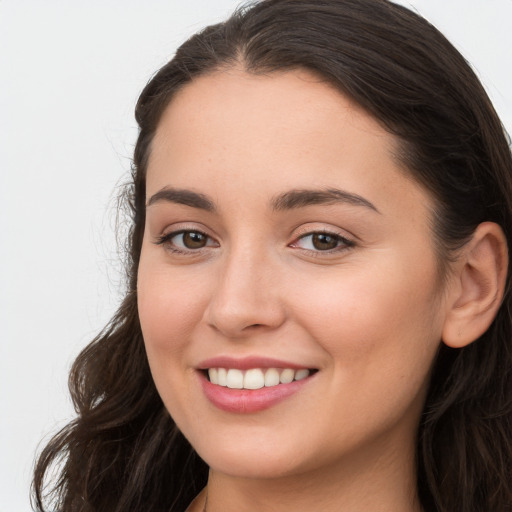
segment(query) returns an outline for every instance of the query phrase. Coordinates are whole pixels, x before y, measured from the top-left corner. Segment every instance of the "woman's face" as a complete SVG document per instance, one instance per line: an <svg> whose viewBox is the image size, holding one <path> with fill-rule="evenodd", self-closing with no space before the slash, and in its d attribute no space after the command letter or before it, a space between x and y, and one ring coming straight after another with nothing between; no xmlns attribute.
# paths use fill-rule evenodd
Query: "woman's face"
<svg viewBox="0 0 512 512"><path fill-rule="evenodd" d="M217 472L250 477L272 477L315 471L349 462L352 469L370 459L388 462L399 454L411 455L431 365L440 341L446 306L440 283L431 226L431 201L427 193L408 177L393 155L397 142L376 121L335 90L304 70L256 77L235 69L198 78L179 92L165 112L152 145L147 177L147 219L138 277L138 297L140 318L151 370L160 395L176 423L204 460Z"/></svg>

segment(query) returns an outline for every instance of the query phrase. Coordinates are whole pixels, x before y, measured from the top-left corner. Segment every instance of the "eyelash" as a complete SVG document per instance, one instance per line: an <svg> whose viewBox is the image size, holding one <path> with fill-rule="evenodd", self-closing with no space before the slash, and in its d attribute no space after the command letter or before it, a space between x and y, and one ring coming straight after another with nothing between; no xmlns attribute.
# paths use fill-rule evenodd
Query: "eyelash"
<svg viewBox="0 0 512 512"><path fill-rule="evenodd" d="M323 255L331 254L345 251L355 246L355 242L337 233L326 230L318 230L314 231L309 231L297 237L289 246L303 250L316 257ZM166 249L176 254L189 255L193 253L197 253L201 250L212 246L207 245L196 249L190 248L184 249L172 244L171 240L179 235L190 234L198 234L204 237L208 240L213 240L210 236L198 229L184 229L175 231L157 237L155 244L158 245L166 246ZM332 249L322 250L306 249L298 246L298 242L316 235L324 235L332 238L336 240L337 246Z"/></svg>
<svg viewBox="0 0 512 512"><path fill-rule="evenodd" d="M207 246L196 249L188 248L185 249L178 247L171 242L172 239L180 235L189 234L193 233L198 234L206 238L208 244L208 240L212 240L212 238L208 235L202 231L197 229L183 229L175 231L157 237L156 245L160 245L165 246L166 249L176 254L188 255L192 253L196 253L200 250L205 248L209 246Z"/></svg>
<svg viewBox="0 0 512 512"><path fill-rule="evenodd" d="M338 233L326 230L316 230L312 231L309 231L297 237L290 245L292 247L296 247L303 250L316 257L324 255L333 254L345 251L355 246L355 242L343 236ZM306 239L309 237L313 237L316 235L323 235L332 238L336 241L336 247L327 250L313 249L308 249L297 247L298 242Z"/></svg>

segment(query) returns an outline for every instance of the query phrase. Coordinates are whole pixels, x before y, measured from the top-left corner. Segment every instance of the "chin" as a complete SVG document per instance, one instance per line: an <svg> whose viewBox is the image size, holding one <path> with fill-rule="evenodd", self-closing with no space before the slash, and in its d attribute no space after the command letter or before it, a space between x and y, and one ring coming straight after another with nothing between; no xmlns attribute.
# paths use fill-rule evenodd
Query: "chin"
<svg viewBox="0 0 512 512"><path fill-rule="evenodd" d="M213 471L239 478L260 479L271 479L287 476L304 471L304 461L297 458L297 446L301 443L292 443L289 447L282 441L280 449L276 449L274 442L267 442L260 438L254 444L248 443L244 437L239 443L228 443L213 441L207 447L204 442L196 448L199 455ZM304 452L300 451L301 459L305 456Z"/></svg>
<svg viewBox="0 0 512 512"><path fill-rule="evenodd" d="M242 457L238 454L221 454L211 458L211 462L206 461L208 465L213 471L234 477L244 479L277 479L302 472L291 464L289 460L271 459L267 457L257 457L255 458L246 456Z"/></svg>

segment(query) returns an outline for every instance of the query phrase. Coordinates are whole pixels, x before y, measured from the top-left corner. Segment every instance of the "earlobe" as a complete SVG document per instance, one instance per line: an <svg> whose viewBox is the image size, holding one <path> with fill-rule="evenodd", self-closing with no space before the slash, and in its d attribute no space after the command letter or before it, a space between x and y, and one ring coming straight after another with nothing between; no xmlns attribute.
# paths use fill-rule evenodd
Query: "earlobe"
<svg viewBox="0 0 512 512"><path fill-rule="evenodd" d="M456 264L453 291L448 303L449 308L443 328L443 340L445 344L453 348L461 348L471 343L477 339L489 328L497 313L503 297L506 279L508 263L508 255L506 239L500 226L491 222L484 222L477 227L472 238L463 249Z"/></svg>

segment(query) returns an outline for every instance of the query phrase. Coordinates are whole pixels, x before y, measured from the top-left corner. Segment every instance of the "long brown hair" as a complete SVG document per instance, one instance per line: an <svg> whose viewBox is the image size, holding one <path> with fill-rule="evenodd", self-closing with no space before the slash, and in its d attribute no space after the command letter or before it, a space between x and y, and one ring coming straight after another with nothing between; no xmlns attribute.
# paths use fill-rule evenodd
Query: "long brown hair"
<svg viewBox="0 0 512 512"><path fill-rule="evenodd" d="M136 118L140 128L133 161L133 180L125 196L134 221L129 236L128 293L112 322L77 358L70 374L70 390L78 416L42 450L35 470L33 502L38 511L57 510L64 512L107 511L183 511L207 480L207 468L176 427L160 400L150 374L137 313L137 270L145 222L145 175L151 143L161 116L176 92L197 76L235 65L255 74L302 68L312 70L360 105L401 141L399 157L412 176L432 193L436 206L434 229L441 263L449 260L454 250L464 244L483 220L500 224L512 249L512 157L504 130L483 88L467 63L437 29L409 10L385 0L265 0L238 10L226 22L208 27L185 42L170 61L148 82L137 103ZM503 512L512 510L512 300L509 270L504 301L493 324L480 339L458 351L441 344L419 428L417 450L417 483L421 503L426 511L449 512ZM56 467L57 477L49 479Z"/></svg>

